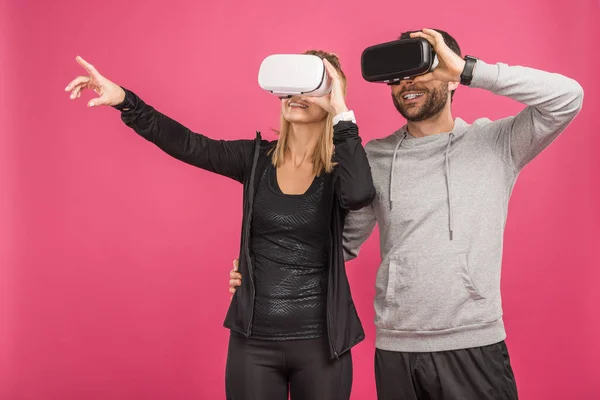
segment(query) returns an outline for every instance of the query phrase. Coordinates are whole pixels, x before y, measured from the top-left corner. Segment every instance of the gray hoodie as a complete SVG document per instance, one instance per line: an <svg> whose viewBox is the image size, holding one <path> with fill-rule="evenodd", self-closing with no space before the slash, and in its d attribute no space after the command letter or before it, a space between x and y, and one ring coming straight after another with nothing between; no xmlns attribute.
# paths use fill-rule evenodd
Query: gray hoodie
<svg viewBox="0 0 600 400"><path fill-rule="evenodd" d="M577 82L561 75L519 66L511 66L501 63L493 65L478 60L470 87L481 88L523 103L528 107L516 115L496 121L481 118L471 125L456 117L453 131L420 138L411 137L405 126L388 137L371 141L366 146L377 194L375 202L370 206L349 214L344 234L345 258L349 260L357 256L360 247L378 222L380 233L381 263L377 274L375 303L377 335L376 347L383 350L414 352L442 351L488 345L505 339L500 288L503 238L509 200L514 184L521 169L555 140L579 112L582 106L583 90Z"/></svg>

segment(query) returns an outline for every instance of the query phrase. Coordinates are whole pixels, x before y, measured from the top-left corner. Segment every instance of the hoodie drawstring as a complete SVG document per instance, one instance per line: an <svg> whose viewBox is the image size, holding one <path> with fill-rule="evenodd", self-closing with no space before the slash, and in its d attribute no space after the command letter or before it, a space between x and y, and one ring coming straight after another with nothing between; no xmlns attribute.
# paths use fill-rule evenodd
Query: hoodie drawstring
<svg viewBox="0 0 600 400"><path fill-rule="evenodd" d="M449 232L450 240L453 240L453 222L452 207L451 184L451 180L449 160L449 153L452 141L454 134L450 132L449 136L445 154L446 179L447 189L448 202L449 224Z"/></svg>
<svg viewBox="0 0 600 400"><path fill-rule="evenodd" d="M449 135L445 153L445 168L446 180L448 203L449 227L449 234L450 240L453 240L453 234L454 230L453 225L452 199L451 182L451 175L449 159L451 146L454 135L455 134L451 133ZM389 189L390 209L393 207L393 203L394 195L393 188L397 153L403 142L407 136L406 132L398 142L394 151L390 175L390 185Z"/></svg>
<svg viewBox="0 0 600 400"><path fill-rule="evenodd" d="M404 134L397 144L393 155L393 159L391 168L390 181L389 192L390 206L390 210L393 206L393 186L394 182L395 166L397 153L403 142L407 136L407 135L406 131Z"/></svg>

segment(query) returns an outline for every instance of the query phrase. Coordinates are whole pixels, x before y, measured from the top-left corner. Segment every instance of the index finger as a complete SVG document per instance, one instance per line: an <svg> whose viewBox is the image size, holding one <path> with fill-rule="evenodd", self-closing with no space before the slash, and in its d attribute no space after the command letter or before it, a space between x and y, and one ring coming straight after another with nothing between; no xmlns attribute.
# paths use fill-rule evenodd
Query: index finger
<svg viewBox="0 0 600 400"><path fill-rule="evenodd" d="M443 43L443 36L437 31L432 29L424 28L422 31L426 34L427 34L435 38L437 42L438 41L442 41Z"/></svg>
<svg viewBox="0 0 600 400"><path fill-rule="evenodd" d="M434 48L436 44L436 40L435 37L426 33L419 31L418 32L414 32L410 34L410 37L413 38L419 37L424 39L428 41Z"/></svg>
<svg viewBox="0 0 600 400"><path fill-rule="evenodd" d="M90 75L96 78L100 75L98 71L95 68L95 67L86 61L80 56L76 56L76 60Z"/></svg>

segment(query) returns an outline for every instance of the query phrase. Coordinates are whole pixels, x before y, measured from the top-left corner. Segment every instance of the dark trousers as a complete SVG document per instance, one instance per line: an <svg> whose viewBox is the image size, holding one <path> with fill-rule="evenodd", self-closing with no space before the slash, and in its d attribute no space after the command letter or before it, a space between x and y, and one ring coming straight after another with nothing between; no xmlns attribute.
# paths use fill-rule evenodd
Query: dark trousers
<svg viewBox="0 0 600 400"><path fill-rule="evenodd" d="M289 394L292 400L349 400L352 383L352 360L350 352L343 354L338 360L330 358L327 338L299 340L273 341L250 339L231 331L226 368L226 396L228 400L287 400Z"/></svg>
<svg viewBox="0 0 600 400"><path fill-rule="evenodd" d="M505 341L493 345L460 350L428 353L391 352L377 349L375 357L375 370L378 400L518 400L516 384Z"/></svg>

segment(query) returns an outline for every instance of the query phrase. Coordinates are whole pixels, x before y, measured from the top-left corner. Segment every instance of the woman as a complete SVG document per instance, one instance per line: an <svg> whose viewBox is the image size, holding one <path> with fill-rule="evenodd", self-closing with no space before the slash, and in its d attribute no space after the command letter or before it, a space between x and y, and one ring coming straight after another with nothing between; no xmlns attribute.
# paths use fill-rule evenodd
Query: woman
<svg viewBox="0 0 600 400"><path fill-rule="evenodd" d="M101 96L89 102L89 106L108 105L118 109L125 124L175 158L196 166L237 180L244 185L244 212L239 270L248 277L236 291L225 319L225 326L231 330L226 373L227 399L251 399L286 400L290 394L292 400L349 399L352 382L352 362L350 349L364 339L364 333L353 303L344 267L342 247L342 235L345 217L349 210L362 208L373 201L375 193L369 166L354 119L345 102L345 76L335 55L319 51L308 51L322 58L332 83L331 94L318 98L293 97L281 100L281 124L278 140L273 142L262 140L259 132L255 140L219 141L193 132L146 104L135 94L106 79L91 65L78 56L77 60L90 75L76 78L66 88L72 99L79 98L83 89L92 89Z"/></svg>

